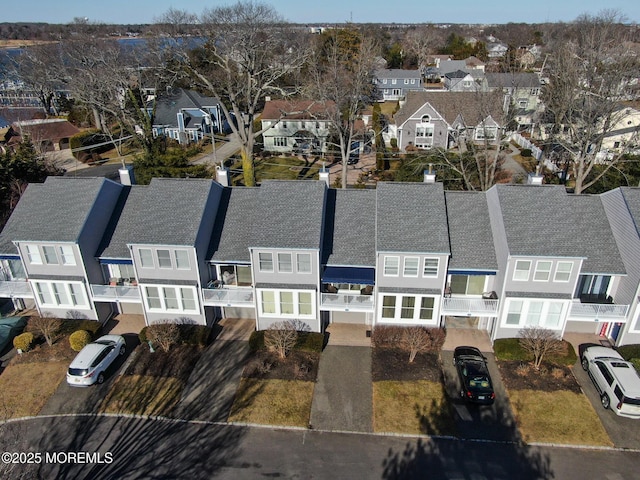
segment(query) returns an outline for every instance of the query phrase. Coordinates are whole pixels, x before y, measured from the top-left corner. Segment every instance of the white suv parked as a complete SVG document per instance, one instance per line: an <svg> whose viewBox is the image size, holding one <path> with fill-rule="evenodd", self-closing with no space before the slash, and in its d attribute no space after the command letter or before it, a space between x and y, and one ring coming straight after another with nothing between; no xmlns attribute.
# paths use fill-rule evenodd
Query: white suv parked
<svg viewBox="0 0 640 480"><path fill-rule="evenodd" d="M600 346L587 346L582 353L581 363L584 370L588 373L600 395L602 405L606 409L612 409L617 415L633 418L640 418L640 377L632 364L624 360L620 354L614 349Z"/></svg>
<svg viewBox="0 0 640 480"><path fill-rule="evenodd" d="M114 361L117 357L125 354L126 348L124 337L117 335L106 335L86 345L78 354L69 366L67 373L67 383L72 386L88 386L96 383L100 384L104 382L105 376L105 371Z"/></svg>

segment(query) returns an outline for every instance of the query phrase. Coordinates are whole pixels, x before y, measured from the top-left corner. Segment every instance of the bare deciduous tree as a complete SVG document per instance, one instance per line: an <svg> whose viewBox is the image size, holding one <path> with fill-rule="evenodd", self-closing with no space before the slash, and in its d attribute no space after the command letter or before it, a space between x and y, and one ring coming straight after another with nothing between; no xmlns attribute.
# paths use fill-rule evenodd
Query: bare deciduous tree
<svg viewBox="0 0 640 480"><path fill-rule="evenodd" d="M32 316L29 323L34 328L36 332L42 334L46 342L50 346L52 346L54 342L62 324L61 320L55 317L49 312L42 312L41 316Z"/></svg>
<svg viewBox="0 0 640 480"><path fill-rule="evenodd" d="M640 60L630 46L630 30L623 25L624 17L616 11L606 10L596 16L584 15L562 29L557 29L549 41L551 48L547 63L548 67L542 74L549 78L549 84L543 92L547 118L545 119L549 145L561 145L567 153L569 166L575 182L574 190L578 195L596 182L620 161L625 152L625 145L605 160L598 159L603 141L614 129L619 129L625 110L620 103L629 99L630 88L640 75ZM638 138L638 126L630 133L625 143L630 144L636 143ZM592 175L594 167L598 163L605 165L596 175Z"/></svg>
<svg viewBox="0 0 640 480"><path fill-rule="evenodd" d="M423 327L408 327L404 329L401 344L404 349L409 351L409 363L413 363L417 354L429 350L432 344L431 339Z"/></svg>
<svg viewBox="0 0 640 480"><path fill-rule="evenodd" d="M147 329L147 338L154 344L160 347L163 351L168 352L172 346L179 342L180 336L180 332L178 324L167 321L160 322L151 324Z"/></svg>
<svg viewBox="0 0 640 480"><path fill-rule="evenodd" d="M533 355L534 359L534 368L538 370L544 357L552 354L561 353L564 347L561 341L555 332L541 327L527 327L519 330L519 343L524 350Z"/></svg>
<svg viewBox="0 0 640 480"><path fill-rule="evenodd" d="M309 67L310 73L310 82L308 86L308 95L324 106L324 117L328 119L342 160L342 188L347 188L347 169L353 141L365 132L356 131L356 123L363 107L372 100L374 95L373 74L375 59L379 52L379 48L373 39L363 36L357 30L332 30L320 38L315 50L313 59Z"/></svg>
<svg viewBox="0 0 640 480"><path fill-rule="evenodd" d="M441 41L441 35L434 26L429 25L409 29L403 39L402 43L407 52L416 57L419 69L428 66L428 59L437 49L440 45Z"/></svg>
<svg viewBox="0 0 640 480"><path fill-rule="evenodd" d="M306 62L308 55L308 42L301 31L286 23L270 5L248 1L242 1L232 5L205 10L200 17L199 27L205 40L204 44L194 49L194 45L185 39L173 43L175 49L172 53L177 62L173 66L183 73L184 80L220 99L222 109L234 134L240 142L244 182L246 186L255 186L255 171L253 153L256 134L254 124L259 108L267 95L286 97L297 92L296 85L287 84L287 79L295 74Z"/></svg>
<svg viewBox="0 0 640 480"><path fill-rule="evenodd" d="M295 321L281 321L273 323L264 333L264 342L266 347L277 352L280 358L284 359L295 345L298 338L298 332Z"/></svg>

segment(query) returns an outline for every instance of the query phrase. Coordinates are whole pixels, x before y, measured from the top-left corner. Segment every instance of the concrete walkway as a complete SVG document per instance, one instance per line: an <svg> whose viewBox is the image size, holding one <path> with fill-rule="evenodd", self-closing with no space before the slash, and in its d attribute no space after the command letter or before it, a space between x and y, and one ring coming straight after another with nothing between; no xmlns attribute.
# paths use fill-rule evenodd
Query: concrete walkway
<svg viewBox="0 0 640 480"><path fill-rule="evenodd" d="M371 348L359 346L341 346L327 345L321 356L317 381L314 391L310 420L311 428L332 431L372 432L372 384L371 361Z"/></svg>

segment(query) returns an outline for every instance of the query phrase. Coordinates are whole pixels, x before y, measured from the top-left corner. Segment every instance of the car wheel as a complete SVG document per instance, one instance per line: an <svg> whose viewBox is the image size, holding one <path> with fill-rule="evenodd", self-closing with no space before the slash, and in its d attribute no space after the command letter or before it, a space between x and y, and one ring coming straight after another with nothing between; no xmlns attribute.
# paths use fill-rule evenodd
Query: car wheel
<svg viewBox="0 0 640 480"><path fill-rule="evenodd" d="M608 395L607 394L603 394L601 397L601 401L602 405L605 409L609 409L610 407L610 400Z"/></svg>
<svg viewBox="0 0 640 480"><path fill-rule="evenodd" d="M583 369L586 371L588 371L588 360L586 358L582 358L581 364Z"/></svg>
<svg viewBox="0 0 640 480"><path fill-rule="evenodd" d="M120 356L124 355L126 351L126 347L124 345L120 347L119 354Z"/></svg>
<svg viewBox="0 0 640 480"><path fill-rule="evenodd" d="M102 373L100 373L97 378L97 382L98 384L102 384L104 381L104 374Z"/></svg>

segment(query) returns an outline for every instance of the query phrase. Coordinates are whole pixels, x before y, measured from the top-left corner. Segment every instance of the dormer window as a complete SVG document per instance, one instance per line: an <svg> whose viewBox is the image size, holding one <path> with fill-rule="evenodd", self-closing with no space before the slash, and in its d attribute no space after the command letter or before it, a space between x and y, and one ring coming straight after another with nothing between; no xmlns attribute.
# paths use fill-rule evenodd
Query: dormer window
<svg viewBox="0 0 640 480"><path fill-rule="evenodd" d="M430 123L431 119L429 115L423 115L421 118L421 123L426 124Z"/></svg>

